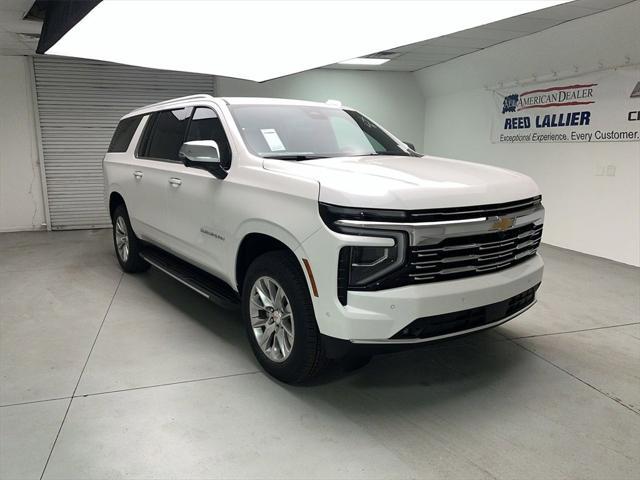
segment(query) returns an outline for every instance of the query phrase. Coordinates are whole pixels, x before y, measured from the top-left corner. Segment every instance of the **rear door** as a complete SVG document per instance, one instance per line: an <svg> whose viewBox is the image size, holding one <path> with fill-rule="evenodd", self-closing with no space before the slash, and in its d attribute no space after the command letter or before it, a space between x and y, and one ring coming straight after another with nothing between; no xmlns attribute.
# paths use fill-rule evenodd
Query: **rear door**
<svg viewBox="0 0 640 480"><path fill-rule="evenodd" d="M151 115L138 146L136 154L136 160L132 166L131 176L135 179L133 212L130 213L138 227L136 231L144 238L171 249L170 236L166 234L169 228L167 210L167 196L170 189L175 188L176 180L176 172L183 165L178 159L178 152L184 140L191 113L193 107L187 107L156 112Z"/></svg>
<svg viewBox="0 0 640 480"><path fill-rule="evenodd" d="M124 119L120 121L114 133L103 161L105 184L105 191L115 190L123 195L135 231L138 232L132 214L136 201L136 183L133 174L135 170L132 165L137 162L134 156L135 145L139 136L138 130L144 129L146 119L143 115Z"/></svg>

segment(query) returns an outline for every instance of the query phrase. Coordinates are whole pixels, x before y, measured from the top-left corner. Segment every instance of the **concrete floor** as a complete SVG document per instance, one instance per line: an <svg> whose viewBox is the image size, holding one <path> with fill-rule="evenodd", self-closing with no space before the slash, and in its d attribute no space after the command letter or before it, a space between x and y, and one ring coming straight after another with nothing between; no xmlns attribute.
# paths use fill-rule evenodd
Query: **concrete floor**
<svg viewBox="0 0 640 480"><path fill-rule="evenodd" d="M420 350L375 358L366 368L347 374L336 371L317 386L299 388L279 384L261 373L250 352L237 314L220 310L180 284L155 271L135 276L122 274L112 251L109 231L1 234L0 242L0 478L98 479L111 478L558 478L638 478L640 460L640 270L551 247L542 248L547 267L537 307L498 329Z"/></svg>

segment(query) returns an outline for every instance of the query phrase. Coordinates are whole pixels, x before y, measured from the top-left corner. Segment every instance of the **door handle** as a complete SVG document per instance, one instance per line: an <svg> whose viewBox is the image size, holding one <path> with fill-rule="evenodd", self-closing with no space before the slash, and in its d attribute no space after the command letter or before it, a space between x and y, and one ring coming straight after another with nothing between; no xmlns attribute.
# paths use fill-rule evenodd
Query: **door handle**
<svg viewBox="0 0 640 480"><path fill-rule="evenodd" d="M143 174L141 171L134 171L133 174L136 180L140 180L142 178Z"/></svg>
<svg viewBox="0 0 640 480"><path fill-rule="evenodd" d="M181 179L173 177L169 179L169 184L174 187L179 187L182 183Z"/></svg>

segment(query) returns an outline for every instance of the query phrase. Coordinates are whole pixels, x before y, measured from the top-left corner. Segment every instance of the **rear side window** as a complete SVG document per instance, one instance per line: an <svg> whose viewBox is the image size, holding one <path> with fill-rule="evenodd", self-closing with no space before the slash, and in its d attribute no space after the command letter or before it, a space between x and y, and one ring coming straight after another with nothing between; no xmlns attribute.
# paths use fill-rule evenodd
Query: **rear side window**
<svg viewBox="0 0 640 480"><path fill-rule="evenodd" d="M145 157L174 161L178 161L178 152L184 140L189 120L193 107L184 108L154 113L150 119L149 124L151 129L149 135L144 142L144 151L140 154Z"/></svg>
<svg viewBox="0 0 640 480"><path fill-rule="evenodd" d="M113 153L119 153L126 152L138 126L141 120L142 116L134 116L121 120L118 124L115 131L109 146L108 152Z"/></svg>

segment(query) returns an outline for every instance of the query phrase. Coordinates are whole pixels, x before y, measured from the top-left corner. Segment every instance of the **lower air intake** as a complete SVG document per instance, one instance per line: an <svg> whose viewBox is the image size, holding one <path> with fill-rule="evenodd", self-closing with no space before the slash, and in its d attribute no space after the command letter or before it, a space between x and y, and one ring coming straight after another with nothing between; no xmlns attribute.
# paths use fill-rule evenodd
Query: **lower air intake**
<svg viewBox="0 0 640 480"><path fill-rule="evenodd" d="M456 312L420 318L416 320L392 337L392 339L423 339L456 333L488 325L507 318L532 304L535 299L535 293L540 284L508 299L489 305Z"/></svg>

